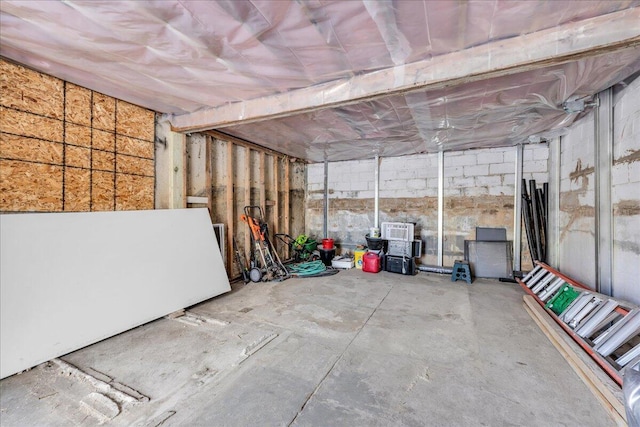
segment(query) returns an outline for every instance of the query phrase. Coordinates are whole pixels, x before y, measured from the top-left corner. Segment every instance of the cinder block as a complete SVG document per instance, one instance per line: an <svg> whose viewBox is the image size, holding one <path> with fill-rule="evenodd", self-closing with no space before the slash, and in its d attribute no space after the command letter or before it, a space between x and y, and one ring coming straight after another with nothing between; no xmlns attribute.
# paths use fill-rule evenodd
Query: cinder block
<svg viewBox="0 0 640 427"><path fill-rule="evenodd" d="M499 163L495 164L490 164L489 171L490 175L496 175L503 174L514 173L515 169L515 165L512 163Z"/></svg>
<svg viewBox="0 0 640 427"><path fill-rule="evenodd" d="M515 168L516 154L516 150L518 150L514 147L504 151L503 156L503 162L506 163L513 163Z"/></svg>
<svg viewBox="0 0 640 427"><path fill-rule="evenodd" d="M629 176L629 182L636 182L634 183L640 182L640 161L636 161L628 164Z"/></svg>
<svg viewBox="0 0 640 427"><path fill-rule="evenodd" d="M482 164L484 165L464 166L463 171L465 177L484 176L489 175L489 165L487 164Z"/></svg>
<svg viewBox="0 0 640 427"><path fill-rule="evenodd" d="M447 177L458 177L463 176L463 168L462 166L454 167L446 167L445 165L444 172L444 176Z"/></svg>
<svg viewBox="0 0 640 427"><path fill-rule="evenodd" d="M491 153L484 153L478 154L476 155L477 159L477 164L489 164L496 163L498 164L503 162L503 152L496 152L498 151Z"/></svg>
<svg viewBox="0 0 640 427"><path fill-rule="evenodd" d="M407 188L410 189L415 189L417 190L422 189L426 189L426 179L411 179L407 181Z"/></svg>
<svg viewBox="0 0 640 427"><path fill-rule="evenodd" d="M611 194L612 201L629 200L636 200L640 199L640 187L636 182L631 182L627 184L622 184L613 186Z"/></svg>
<svg viewBox="0 0 640 427"><path fill-rule="evenodd" d="M477 164L477 160L476 155L466 152L464 155L448 155L445 152L444 161L445 169L448 167L475 165Z"/></svg>
<svg viewBox="0 0 640 427"><path fill-rule="evenodd" d="M360 180L351 180L350 182L349 180L350 186L350 190L355 191L369 190L368 189L368 182Z"/></svg>
<svg viewBox="0 0 640 427"><path fill-rule="evenodd" d="M308 182L307 189L309 192L318 191L322 191L324 186L320 183L316 183L315 182L311 183L309 183Z"/></svg>
<svg viewBox="0 0 640 427"><path fill-rule="evenodd" d="M525 146L523 150L523 161L525 162L534 160L534 153L533 155L534 150L529 146Z"/></svg>
<svg viewBox="0 0 640 427"><path fill-rule="evenodd" d="M502 175L502 184L505 185L515 185L515 174L506 174Z"/></svg>
<svg viewBox="0 0 640 427"><path fill-rule="evenodd" d="M476 186L472 187L468 187L464 189L463 190L464 195L469 197L476 196L480 196L489 195L489 192L488 187L484 186Z"/></svg>
<svg viewBox="0 0 640 427"><path fill-rule="evenodd" d="M542 145L537 147L533 150L533 159L536 160L545 160L549 159L549 147L546 145Z"/></svg>
<svg viewBox="0 0 640 427"><path fill-rule="evenodd" d="M592 207L595 206L595 191L589 191L587 192L582 192L578 193L578 201L580 206L588 206Z"/></svg>
<svg viewBox="0 0 640 427"><path fill-rule="evenodd" d="M405 188L406 188L406 180L387 180L380 183L380 189L384 188L386 190L399 190Z"/></svg>
<svg viewBox="0 0 640 427"><path fill-rule="evenodd" d="M462 188L471 187L475 186L475 178L471 177L455 177L451 178L448 178L447 180L450 187L458 188Z"/></svg>
<svg viewBox="0 0 640 427"><path fill-rule="evenodd" d="M475 178L476 184L478 186L488 186L486 187L495 186L500 186L502 183L502 177L499 175L494 175L490 176L480 176Z"/></svg>
<svg viewBox="0 0 640 427"><path fill-rule="evenodd" d="M463 195L463 189L459 188L445 188L444 190L444 194L445 198L450 197L457 197Z"/></svg>
<svg viewBox="0 0 640 427"><path fill-rule="evenodd" d="M614 165L611 171L611 185L617 185L625 184L630 182L629 177L629 169L628 165L623 163L623 164Z"/></svg>
<svg viewBox="0 0 640 427"><path fill-rule="evenodd" d="M438 184L438 179L436 178L431 178L427 179L426 187L428 188L435 188L437 192Z"/></svg>
<svg viewBox="0 0 640 427"><path fill-rule="evenodd" d="M340 181L335 183L334 182L333 187L332 187L334 191L347 191L351 190L351 183L348 181Z"/></svg>
<svg viewBox="0 0 640 427"><path fill-rule="evenodd" d="M494 187L489 187L489 194L492 195L506 195L510 196L514 195L514 187L512 186L496 186Z"/></svg>
<svg viewBox="0 0 640 427"><path fill-rule="evenodd" d="M548 162L545 160L536 160L538 161L527 162L523 164L523 173L548 172Z"/></svg>
<svg viewBox="0 0 640 427"><path fill-rule="evenodd" d="M422 196L425 197L437 197L438 193L437 189L437 185L434 189L434 187L428 187Z"/></svg>
<svg viewBox="0 0 640 427"><path fill-rule="evenodd" d="M528 174L528 180L532 179L536 181L536 183L549 183L549 175L550 174L542 172L544 173L534 173ZM524 179L524 175L523 173L523 177Z"/></svg>

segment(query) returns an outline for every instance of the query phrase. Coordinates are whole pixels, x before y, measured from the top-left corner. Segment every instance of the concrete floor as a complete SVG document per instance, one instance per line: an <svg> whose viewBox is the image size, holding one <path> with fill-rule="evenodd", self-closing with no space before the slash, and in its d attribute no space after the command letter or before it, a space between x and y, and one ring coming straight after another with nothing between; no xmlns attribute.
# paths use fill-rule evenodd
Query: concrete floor
<svg viewBox="0 0 640 427"><path fill-rule="evenodd" d="M328 278L291 279L281 283L237 285L232 292L190 308L186 317L175 319L164 318L106 340L0 382L0 419L3 426L54 425L223 426L261 426L284 425L307 426L508 426L612 426L612 420L521 306L523 293L518 285L478 278L470 287L461 281L452 284L448 276L421 273L413 278L390 273L372 274L350 269Z"/></svg>

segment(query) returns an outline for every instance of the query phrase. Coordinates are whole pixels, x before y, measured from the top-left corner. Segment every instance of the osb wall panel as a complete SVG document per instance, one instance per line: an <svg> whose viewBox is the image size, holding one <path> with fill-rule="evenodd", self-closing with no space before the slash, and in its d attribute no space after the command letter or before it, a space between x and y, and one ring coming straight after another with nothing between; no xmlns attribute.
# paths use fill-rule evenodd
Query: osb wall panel
<svg viewBox="0 0 640 427"><path fill-rule="evenodd" d="M115 210L115 174L112 172L107 172L92 170L92 176L91 199L92 209L96 211L106 211Z"/></svg>
<svg viewBox="0 0 640 427"><path fill-rule="evenodd" d="M0 211L84 211L154 209L154 112L0 59L0 140L1 190Z"/></svg>
<svg viewBox="0 0 640 427"><path fill-rule="evenodd" d="M0 159L0 205L4 211L62 211L62 183L63 171L61 166L55 166L46 164ZM25 191L26 187L31 191Z"/></svg>
<svg viewBox="0 0 640 427"><path fill-rule="evenodd" d="M63 88L64 82L56 78L27 69L0 59L0 104L15 110L29 112L41 116L62 120L64 104Z"/></svg>

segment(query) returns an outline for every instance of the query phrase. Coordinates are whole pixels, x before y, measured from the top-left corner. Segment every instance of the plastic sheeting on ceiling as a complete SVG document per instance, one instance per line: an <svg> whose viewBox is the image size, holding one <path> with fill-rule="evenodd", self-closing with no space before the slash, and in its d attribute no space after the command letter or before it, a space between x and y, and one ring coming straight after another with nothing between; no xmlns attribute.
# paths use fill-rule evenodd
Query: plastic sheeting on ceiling
<svg viewBox="0 0 640 427"><path fill-rule="evenodd" d="M3 0L0 6L0 52L3 56L50 74L163 113L186 114L263 97L411 63L639 6L640 1L469 1L295 1L85 1ZM640 70L640 49L632 48L520 73L437 89L403 93L287 117L231 126L220 130L299 158L315 161L371 157L375 151L385 156L431 151L506 145L527 141L528 136L568 126L576 117L564 113L559 105L566 99L591 95Z"/></svg>

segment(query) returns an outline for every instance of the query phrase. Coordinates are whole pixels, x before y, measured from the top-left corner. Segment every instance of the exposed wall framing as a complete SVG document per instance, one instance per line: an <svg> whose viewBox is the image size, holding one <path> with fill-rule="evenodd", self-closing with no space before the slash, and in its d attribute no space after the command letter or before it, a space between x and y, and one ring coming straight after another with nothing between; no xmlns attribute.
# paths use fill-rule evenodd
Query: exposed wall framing
<svg viewBox="0 0 640 427"><path fill-rule="evenodd" d="M0 59L0 211L8 212L31 211L90 211L154 209L154 112Z"/></svg>
<svg viewBox="0 0 640 427"><path fill-rule="evenodd" d="M263 209L271 236L279 250L280 255L286 259L289 255L285 247L274 239L274 233L287 233L294 237L304 232L305 174L305 164L282 154L217 133L210 134L193 134L187 137L187 184L188 200L194 200L189 206L209 206L213 223L223 223L226 227L226 267L230 277L237 277L240 273L236 265L232 241L235 236L240 251L249 259L250 237L247 225L239 219L246 205L260 205Z"/></svg>

